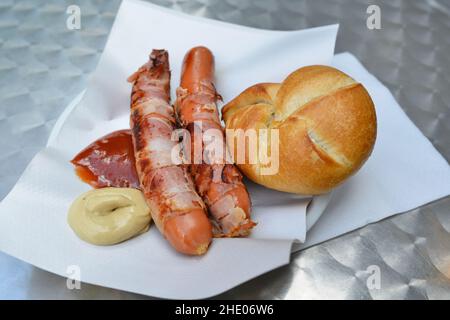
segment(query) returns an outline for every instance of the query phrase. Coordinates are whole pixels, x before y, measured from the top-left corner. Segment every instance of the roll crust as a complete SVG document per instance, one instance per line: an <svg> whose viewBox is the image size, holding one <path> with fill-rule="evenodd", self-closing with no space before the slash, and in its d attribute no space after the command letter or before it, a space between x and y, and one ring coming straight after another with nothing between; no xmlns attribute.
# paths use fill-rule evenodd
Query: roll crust
<svg viewBox="0 0 450 320"><path fill-rule="evenodd" d="M247 89L223 107L222 114L227 129L279 129L279 171L273 175L260 175L263 166L259 161L255 164L237 164L242 172L254 182L276 190L300 194L323 194L337 186L361 168L372 152L376 140L377 128L376 114L373 102L366 89L346 74L334 68L326 66L311 66L299 69L288 76L281 84L273 83L259 83ZM234 147L235 159L237 154L237 143Z"/></svg>

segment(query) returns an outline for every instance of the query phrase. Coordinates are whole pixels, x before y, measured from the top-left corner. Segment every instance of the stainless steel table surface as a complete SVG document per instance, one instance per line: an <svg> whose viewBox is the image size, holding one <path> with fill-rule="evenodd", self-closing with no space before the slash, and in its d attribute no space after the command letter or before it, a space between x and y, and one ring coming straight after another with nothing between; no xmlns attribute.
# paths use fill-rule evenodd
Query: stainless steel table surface
<svg viewBox="0 0 450 320"><path fill-rule="evenodd" d="M390 88L408 115L448 161L450 157L450 0L396 0L392 1L338 0L273 1L267 0L154 0L157 4L195 15L266 29L292 30L340 22L341 26L337 43L337 52L349 51L355 54L371 72ZM14 1L1 0L0 8L0 200L6 195L34 155L44 146L53 125L65 106L85 87L88 76L94 69L100 56L119 5L119 0ZM291 264L269 273L222 294L217 298L334 299L450 299L450 197L421 208L369 226L293 255ZM146 298L135 294L84 284L81 290L67 290L65 279L38 269L0 252L0 298L17 299L24 298L113 299ZM81 30L67 30L66 25L66 8L75 3L81 8ZM373 2L381 7L381 30L370 30L366 27L367 9ZM370 274L367 269L371 264L380 267L381 285L379 289L369 289L366 282Z"/></svg>

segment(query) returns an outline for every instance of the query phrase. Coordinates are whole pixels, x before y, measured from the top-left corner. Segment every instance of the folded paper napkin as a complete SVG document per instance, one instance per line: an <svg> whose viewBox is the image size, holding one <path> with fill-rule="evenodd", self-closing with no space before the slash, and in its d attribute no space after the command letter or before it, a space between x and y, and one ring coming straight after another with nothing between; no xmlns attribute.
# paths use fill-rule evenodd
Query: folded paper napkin
<svg viewBox="0 0 450 320"><path fill-rule="evenodd" d="M90 188L77 179L69 162L70 158L90 142L108 132L128 127L130 86L125 79L145 61L153 47L169 49L174 88L179 78L182 57L189 48L200 44L208 46L216 56L218 90L227 102L252 83L267 81L282 81L287 74L303 65L331 63L334 48L337 26L290 32L264 31L189 16L137 1L123 1L99 64L90 81L85 95L82 100L70 113L56 136L47 147L35 157L11 192L0 204L0 250L43 269L64 276L71 265L80 266L81 281L158 297L173 298L203 298L215 295L268 271L288 263L294 238L303 242L305 235L305 215L308 199L273 191L251 184L250 189L254 204L254 218L260 222L252 237L244 239L215 239L208 253L202 257L186 257L175 252L154 227L143 235L115 246L101 247L90 245L79 240L70 229L66 221L67 210L73 199ZM336 57L332 63L364 84L375 101L379 123L379 134L373 155L360 172L335 191L332 202L320 220L308 234L304 245L295 245L294 250L323 241L400 212L406 211L450 194L450 169L448 164L406 116L387 89L364 69L352 55L344 54Z"/></svg>

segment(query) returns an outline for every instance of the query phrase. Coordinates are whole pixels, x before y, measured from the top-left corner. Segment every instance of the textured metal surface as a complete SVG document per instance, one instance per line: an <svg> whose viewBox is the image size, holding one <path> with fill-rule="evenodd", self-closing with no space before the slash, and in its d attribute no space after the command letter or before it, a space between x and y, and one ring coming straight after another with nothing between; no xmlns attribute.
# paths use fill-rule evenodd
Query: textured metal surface
<svg viewBox="0 0 450 320"><path fill-rule="evenodd" d="M446 159L450 160L450 72L450 3L445 0L411 1L317 0L304 1L234 0L153 0L158 4L192 14L260 28L287 30L297 29L339 22L341 26L336 52L349 51L355 54L367 68L390 88L406 112ZM53 124L64 108L86 84L87 77L97 63L119 5L119 0L87 1L1 0L0 8L0 200L10 190L29 161L44 146ZM223 294L220 298L288 298L419 299L450 299L450 198L370 226L294 255L291 264L260 277ZM67 290L65 279L40 270L0 253L0 298L145 298L134 294L83 284L81 290ZM66 28L66 7L74 3L80 5L82 16L82 30L72 32ZM382 8L382 29L371 31L366 28L367 6L375 2ZM381 274L381 288L369 290L366 282L370 274L366 269L372 265L379 266Z"/></svg>

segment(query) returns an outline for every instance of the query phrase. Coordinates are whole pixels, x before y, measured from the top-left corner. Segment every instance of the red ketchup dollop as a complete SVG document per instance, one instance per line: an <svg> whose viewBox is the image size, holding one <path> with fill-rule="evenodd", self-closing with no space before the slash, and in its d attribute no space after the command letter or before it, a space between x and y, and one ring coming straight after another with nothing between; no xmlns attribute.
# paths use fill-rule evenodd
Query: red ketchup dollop
<svg viewBox="0 0 450 320"><path fill-rule="evenodd" d="M119 130L104 136L92 143L75 156L70 162L74 164L76 173L80 179L95 188L114 187L140 188L139 181L135 165L135 159L131 134L130 130Z"/></svg>

